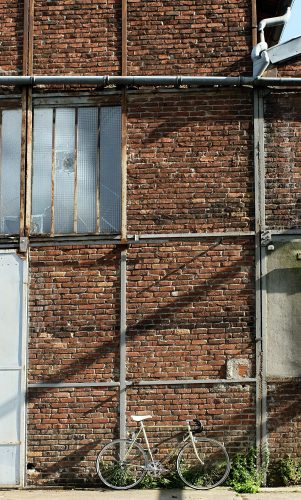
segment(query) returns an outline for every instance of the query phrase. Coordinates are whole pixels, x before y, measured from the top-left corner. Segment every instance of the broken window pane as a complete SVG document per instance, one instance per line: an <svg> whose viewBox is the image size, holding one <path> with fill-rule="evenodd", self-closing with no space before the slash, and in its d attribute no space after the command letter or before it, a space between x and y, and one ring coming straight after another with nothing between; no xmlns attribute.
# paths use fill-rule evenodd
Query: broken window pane
<svg viewBox="0 0 301 500"><path fill-rule="evenodd" d="M21 150L21 129L22 115L21 110L17 109L11 110L3 110L1 114L1 147L0 170L0 230L1 234L19 234L20 212L20 172Z"/></svg>
<svg viewBox="0 0 301 500"><path fill-rule="evenodd" d="M32 233L68 234L73 233L118 233L120 228L121 150L121 112L119 107L107 107L103 108L91 107L77 108L38 108L34 110L33 161L32 208Z"/></svg>
<svg viewBox="0 0 301 500"><path fill-rule="evenodd" d="M72 233L74 230L74 182L75 176L74 153L75 129L75 109L56 109L55 132L55 166L54 199L54 233L58 234L63 233Z"/></svg>

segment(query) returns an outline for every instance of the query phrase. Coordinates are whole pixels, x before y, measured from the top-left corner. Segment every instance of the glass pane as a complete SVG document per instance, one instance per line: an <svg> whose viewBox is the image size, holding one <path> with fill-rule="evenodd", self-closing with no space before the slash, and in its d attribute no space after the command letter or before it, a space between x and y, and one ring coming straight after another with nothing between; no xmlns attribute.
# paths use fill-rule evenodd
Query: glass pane
<svg viewBox="0 0 301 500"><path fill-rule="evenodd" d="M74 230L74 181L75 177L74 166L75 121L75 109L56 109L56 116L55 143L55 193L54 197L55 215L55 233L72 233Z"/></svg>
<svg viewBox="0 0 301 500"><path fill-rule="evenodd" d="M43 233L50 233L51 227L51 188L52 166L52 130L53 110L48 108L46 109L34 109L33 136L33 170L32 193L32 209L31 232L36 234Z"/></svg>
<svg viewBox="0 0 301 500"><path fill-rule="evenodd" d="M0 175L0 232L3 234L19 234L20 192L20 171L21 149L21 129L22 115L21 110L4 110L2 113L2 131L1 144Z"/></svg>
<svg viewBox="0 0 301 500"><path fill-rule="evenodd" d="M120 107L105 107L101 109L101 128L100 151L100 203L101 225L101 231L105 233L117 233L120 231L121 183L121 111Z"/></svg>
<svg viewBox="0 0 301 500"><path fill-rule="evenodd" d="M87 233L96 231L96 206L97 164L96 166L97 158L98 108L83 108L78 110L78 147L77 170L78 194L77 198L78 210L78 232Z"/></svg>

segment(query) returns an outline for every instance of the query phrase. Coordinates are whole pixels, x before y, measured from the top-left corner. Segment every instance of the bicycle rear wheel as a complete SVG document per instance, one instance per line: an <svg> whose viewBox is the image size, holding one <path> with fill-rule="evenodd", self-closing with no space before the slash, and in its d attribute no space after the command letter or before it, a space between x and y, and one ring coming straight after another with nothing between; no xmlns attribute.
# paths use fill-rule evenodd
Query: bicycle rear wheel
<svg viewBox="0 0 301 500"><path fill-rule="evenodd" d="M192 441L189 441L180 451L177 460L177 470L180 477L185 484L195 489L211 489L223 483L227 477L230 471L230 461L226 450L223 445L213 439L205 438L194 438L195 451Z"/></svg>
<svg viewBox="0 0 301 500"><path fill-rule="evenodd" d="M132 488L141 482L146 473L146 468L147 460L146 455L143 449L139 444L126 440L114 440L103 448L97 456L96 465L96 471L102 482L108 487L119 490L128 489Z"/></svg>

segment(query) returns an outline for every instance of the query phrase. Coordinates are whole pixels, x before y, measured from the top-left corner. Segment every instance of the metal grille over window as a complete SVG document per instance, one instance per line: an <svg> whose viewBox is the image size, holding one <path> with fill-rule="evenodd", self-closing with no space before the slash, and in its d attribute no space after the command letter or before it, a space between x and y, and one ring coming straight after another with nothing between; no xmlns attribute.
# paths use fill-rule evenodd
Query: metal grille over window
<svg viewBox="0 0 301 500"><path fill-rule="evenodd" d="M22 114L20 109L13 109L9 110L0 110L0 234L19 234L20 212L20 174L21 152L21 132Z"/></svg>
<svg viewBox="0 0 301 500"><path fill-rule="evenodd" d="M120 232L121 192L121 109L116 107L103 107L37 108L34 112L33 153L32 210L31 234L48 234L53 235L87 233L115 234Z"/></svg>

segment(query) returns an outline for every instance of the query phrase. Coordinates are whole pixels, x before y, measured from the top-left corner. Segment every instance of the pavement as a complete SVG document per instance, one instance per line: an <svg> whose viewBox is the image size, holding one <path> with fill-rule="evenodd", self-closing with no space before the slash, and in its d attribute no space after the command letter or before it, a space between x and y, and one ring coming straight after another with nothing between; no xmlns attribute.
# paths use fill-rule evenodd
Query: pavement
<svg viewBox="0 0 301 500"><path fill-rule="evenodd" d="M120 491L96 489L72 490L45 489L41 490L35 489L28 489L18 490L12 489L8 490L0 489L0 500L214 500L297 500L301 500L301 486L297 487L283 488L268 488L262 489L258 494L238 494L227 488L217 488L207 491L200 491L189 489L158 490L154 489L150 490L142 490L136 489L124 491Z"/></svg>

